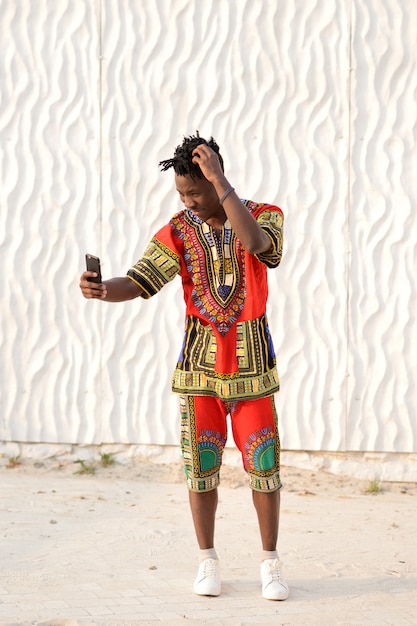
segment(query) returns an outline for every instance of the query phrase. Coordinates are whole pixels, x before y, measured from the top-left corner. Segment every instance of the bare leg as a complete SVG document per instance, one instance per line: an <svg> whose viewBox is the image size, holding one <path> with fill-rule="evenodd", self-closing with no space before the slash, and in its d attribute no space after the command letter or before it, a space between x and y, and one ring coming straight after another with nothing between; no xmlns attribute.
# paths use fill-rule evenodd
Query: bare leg
<svg viewBox="0 0 417 626"><path fill-rule="evenodd" d="M263 549L268 551L272 551L276 550L278 537L280 505L280 490L266 493L252 490L253 500L257 514Z"/></svg>
<svg viewBox="0 0 417 626"><path fill-rule="evenodd" d="M217 488L213 490L201 493L189 491L189 499L192 515L195 531L198 543L200 549L208 549L214 547L214 537L215 517L218 500L218 493Z"/></svg>

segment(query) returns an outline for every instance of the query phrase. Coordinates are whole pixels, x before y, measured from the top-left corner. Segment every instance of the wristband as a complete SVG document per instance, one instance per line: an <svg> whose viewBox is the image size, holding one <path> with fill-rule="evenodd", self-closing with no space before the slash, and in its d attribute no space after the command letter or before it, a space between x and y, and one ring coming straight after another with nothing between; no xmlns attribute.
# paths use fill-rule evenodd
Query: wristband
<svg viewBox="0 0 417 626"><path fill-rule="evenodd" d="M219 201L219 204L222 205L225 200L230 193L234 191L234 187L230 185L226 190L222 196Z"/></svg>

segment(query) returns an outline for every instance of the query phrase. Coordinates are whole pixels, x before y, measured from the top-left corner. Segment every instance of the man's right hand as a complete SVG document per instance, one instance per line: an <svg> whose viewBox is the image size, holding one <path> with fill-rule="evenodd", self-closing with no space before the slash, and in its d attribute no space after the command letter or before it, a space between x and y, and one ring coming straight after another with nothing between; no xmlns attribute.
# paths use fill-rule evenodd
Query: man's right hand
<svg viewBox="0 0 417 626"><path fill-rule="evenodd" d="M98 284L87 279L98 275L94 272L84 271L80 278L80 288L84 297L88 299L100 299L109 302L124 302L141 296L143 291L136 283L126 276L124 277L116 277L108 279L105 282Z"/></svg>
<svg viewBox="0 0 417 626"><path fill-rule="evenodd" d="M80 278L80 282L79 286L84 297L88 299L92 298L99 299L105 299L107 294L107 289L105 283L98 283L92 282L89 278L98 276L95 272L88 271L84 271Z"/></svg>

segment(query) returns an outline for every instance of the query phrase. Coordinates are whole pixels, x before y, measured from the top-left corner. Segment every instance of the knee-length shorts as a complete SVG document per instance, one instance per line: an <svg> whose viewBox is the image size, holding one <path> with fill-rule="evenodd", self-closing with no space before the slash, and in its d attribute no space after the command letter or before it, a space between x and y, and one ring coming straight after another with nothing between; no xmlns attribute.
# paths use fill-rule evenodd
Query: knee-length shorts
<svg viewBox="0 0 417 626"><path fill-rule="evenodd" d="M181 423L181 446L188 487L191 491L202 492L215 489L220 482L220 471L224 447L227 439L227 419L229 415L234 441L242 456L243 466L249 477L249 485L254 491L271 492L281 488L280 474L280 444L277 414L273 396L252 400L225 402L216 397L180 395Z"/></svg>

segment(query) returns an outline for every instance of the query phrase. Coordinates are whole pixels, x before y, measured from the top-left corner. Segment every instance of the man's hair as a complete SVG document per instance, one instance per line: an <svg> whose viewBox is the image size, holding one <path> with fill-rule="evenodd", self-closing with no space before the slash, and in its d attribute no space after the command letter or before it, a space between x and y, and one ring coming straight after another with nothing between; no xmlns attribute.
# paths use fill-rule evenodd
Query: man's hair
<svg viewBox="0 0 417 626"><path fill-rule="evenodd" d="M223 159L219 151L219 146L212 137L208 140L200 137L197 130L195 135L185 137L182 144L176 147L173 158L161 161L159 164L163 172L173 167L176 175L183 176L189 175L192 179L199 178L205 178L198 164L193 163L192 158L192 154L194 149L201 144L205 144L211 148L218 156L222 170L224 167Z"/></svg>

